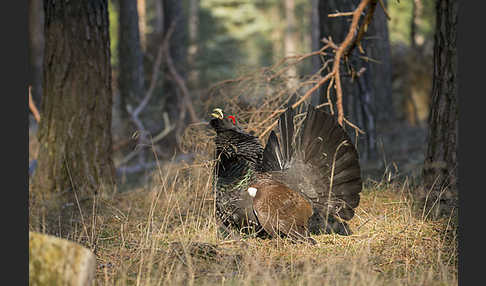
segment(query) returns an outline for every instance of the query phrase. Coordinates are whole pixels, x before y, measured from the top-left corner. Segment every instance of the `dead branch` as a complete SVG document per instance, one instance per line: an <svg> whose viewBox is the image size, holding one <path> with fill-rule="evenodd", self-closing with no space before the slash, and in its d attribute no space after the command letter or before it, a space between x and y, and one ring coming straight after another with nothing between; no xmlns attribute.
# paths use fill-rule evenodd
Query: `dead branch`
<svg viewBox="0 0 486 286"><path fill-rule="evenodd" d="M336 73L332 72L330 73L329 73L324 77L314 86L304 94L304 96L299 99L296 103L292 105L292 109L294 109L299 105L305 100L316 90L327 81L332 78L334 78L335 74Z"/></svg>
<svg viewBox="0 0 486 286"><path fill-rule="evenodd" d="M344 117L342 98L342 89L340 75L340 67L341 59L348 56L353 49L357 46L362 50L360 42L370 23L378 0L363 0L354 11L350 12L330 14L329 17L348 16L353 16L351 24L347 34L343 42L339 45L334 44L331 38L321 40L326 44L323 48L318 51L301 56L293 56L297 59L306 58L310 56L325 55L326 49L331 48L335 50L332 69L327 75L323 77L311 88L295 103L290 107L294 109L304 101L315 91L326 82L330 80L330 83L327 89L327 98L328 102L323 105L328 105L332 114L334 114L333 107L330 96L330 90L333 83L336 90L336 105L338 118L338 122L342 127L344 123L354 128L357 133L364 133L363 131ZM259 136L260 139L276 126L278 121L276 120L266 128ZM264 123L273 118L280 115L285 109L276 110L266 119L261 123ZM365 18L363 25L358 26L359 19L364 14ZM367 6L369 9L363 14ZM281 71L275 75L277 76L283 72ZM365 57L364 60L373 60Z"/></svg>
<svg viewBox="0 0 486 286"><path fill-rule="evenodd" d="M328 14L328 17L331 18L335 17L348 16L353 16L354 14L354 12L350 11L352 12L341 12L330 14Z"/></svg>
<svg viewBox="0 0 486 286"><path fill-rule="evenodd" d="M329 106L330 114L335 114L333 107L336 103L337 120L341 126L347 125L354 129L357 135L365 132L344 117L340 65L350 59L352 50L356 47L360 47L360 42L363 38L368 26L371 22L375 7L379 0L362 0L356 9L350 12L330 14L335 17L342 16L352 16L352 20L344 41L339 44L335 44L330 37L321 40L324 44L320 50L300 55L286 57L271 66L237 78L224 81L215 84L209 88L208 94L216 94L228 98L227 104L231 106L232 111L246 118L253 131L262 139L278 124L278 118L285 110L284 106L290 100L290 95L304 90L304 94L291 106L292 110L297 108L322 86L327 83L327 102L323 102L319 107ZM314 56L320 57L324 63L321 68L307 79L300 82L299 86L291 89L287 86L280 86L279 81L285 82L288 78L285 72L290 66L299 64L302 60ZM251 94L255 92L263 92L269 96L253 110L249 110L240 104L238 100L241 95ZM357 72L351 69L352 78L362 75L364 68ZM336 93L336 102L331 102L331 88L334 88ZM355 56L362 60L375 61L363 55ZM268 90L260 91L260 86L267 87ZM360 19L364 15L364 20L360 26ZM323 75L326 69L328 74ZM275 84L271 84L275 78ZM329 69L330 62L332 65Z"/></svg>
<svg viewBox="0 0 486 286"><path fill-rule="evenodd" d="M30 86L29 84L28 89L29 107L34 117L39 124L40 121L40 114L38 110L32 97L31 88L31 84Z"/></svg>
<svg viewBox="0 0 486 286"><path fill-rule="evenodd" d="M155 62L154 63L152 71L152 75L150 85L147 91L145 96L133 113L137 117L146 106L148 102L152 96L158 81L159 77L160 69L164 53L167 49L170 38L175 28L175 22L173 22L169 28L163 40L159 47Z"/></svg>
<svg viewBox="0 0 486 286"><path fill-rule="evenodd" d="M164 130L163 130L151 140L152 144L154 144L156 143L167 136L175 127L175 125L171 125L169 117L166 111L163 114L164 126L165 126Z"/></svg>
<svg viewBox="0 0 486 286"><path fill-rule="evenodd" d="M169 41L175 28L175 21L173 21L161 43L159 47L152 71L152 75L150 84L145 96L136 108L132 110L131 106L127 106L127 110L131 117L131 120L137 128L137 146L141 147L149 144L148 136L149 132L146 129L142 121L139 117L140 113L144 110L153 94L159 78L163 56L168 51ZM144 148L136 148L136 149L123 158L119 164L122 165L126 163L138 154L139 157L139 166L146 166L144 155L142 151ZM174 126L172 127L164 115L164 121L166 122L164 131L156 137L160 140L173 130ZM164 136L159 136L163 133Z"/></svg>
<svg viewBox="0 0 486 286"><path fill-rule="evenodd" d="M170 73L179 87L181 91L183 96L182 97L184 105L188 112L189 112L191 123L194 123L199 121L193 106L189 91L185 83L185 81L176 70L168 47L166 47L166 52L165 50L167 65Z"/></svg>
<svg viewBox="0 0 486 286"><path fill-rule="evenodd" d="M371 0L369 3L369 7L365 16L364 22L360 25L359 29L358 34L350 48L347 50L346 55L349 55L352 50L353 50L355 46L358 46L359 50L363 55L364 51L361 46L360 43L364 34L367 30L372 18L377 4L377 0Z"/></svg>
<svg viewBox="0 0 486 286"><path fill-rule="evenodd" d="M342 89L340 75L340 61L346 50L353 40L358 24L361 14L364 10L369 4L371 0L362 0L358 7L354 12L351 25L347 34L343 42L339 46L338 50L336 51L334 63L332 70L334 74L336 93L337 95L336 104L338 115L338 123L343 127L343 117L344 119L342 100ZM350 50L347 51L349 54Z"/></svg>
<svg viewBox="0 0 486 286"><path fill-rule="evenodd" d="M163 114L164 125L164 129L150 141L152 145L159 141L168 135L176 126L171 124L167 113L165 111ZM145 129L141 121L137 118L132 118L139 129L135 136L139 139L138 142L138 146L142 147L142 144L147 144L140 140L146 140L147 135L141 133L143 133ZM120 166L128 162L137 155L139 155L144 148L137 148L131 152L122 159L118 165ZM143 159L139 160L139 165L146 165Z"/></svg>
<svg viewBox="0 0 486 286"><path fill-rule="evenodd" d="M384 13L388 20L391 20L391 18L384 4L383 0L378 0L380 5L382 8Z"/></svg>

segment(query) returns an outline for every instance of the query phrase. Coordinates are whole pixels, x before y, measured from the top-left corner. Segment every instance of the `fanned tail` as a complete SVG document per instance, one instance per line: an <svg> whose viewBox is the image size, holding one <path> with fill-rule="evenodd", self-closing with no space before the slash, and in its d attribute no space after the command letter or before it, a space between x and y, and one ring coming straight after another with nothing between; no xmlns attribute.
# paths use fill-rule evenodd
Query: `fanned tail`
<svg viewBox="0 0 486 286"><path fill-rule="evenodd" d="M307 115L300 134L299 146L297 147L305 164L309 164L321 174L319 181L329 187L318 190L319 198L332 200L336 199L345 203L341 205L335 210L335 214L342 219L349 220L354 216L354 208L358 207L362 186L361 175L358 154L345 130L341 127L333 116L323 111L316 110L313 106L308 106Z"/></svg>
<svg viewBox="0 0 486 286"><path fill-rule="evenodd" d="M289 108L280 116L278 127L279 139L274 131L271 132L264 151L262 164L264 171L269 171L283 183L305 195L313 204L315 215L311 219L309 228L314 234L318 230L325 232L333 231L342 234L350 234L349 228L343 220L350 220L354 215L354 209L358 206L360 198L359 194L362 188L361 173L358 154L345 130L340 126L335 118L329 113L315 109L311 104L307 109L307 115L300 129L296 132L293 120L296 112Z"/></svg>

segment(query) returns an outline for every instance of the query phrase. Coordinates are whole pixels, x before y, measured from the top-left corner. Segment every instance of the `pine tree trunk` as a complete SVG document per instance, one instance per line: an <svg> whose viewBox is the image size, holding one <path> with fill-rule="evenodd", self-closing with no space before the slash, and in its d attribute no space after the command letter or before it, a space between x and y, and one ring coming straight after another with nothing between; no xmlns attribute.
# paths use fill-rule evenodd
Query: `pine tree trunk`
<svg viewBox="0 0 486 286"><path fill-rule="evenodd" d="M341 81L343 93L344 116L366 132L358 144L362 159L373 158L377 156L376 141L376 126L378 120L390 120L394 114L391 101L391 67L390 63L391 57L386 18L382 10L378 5L374 12L369 28L361 42L365 54L363 55L356 48L352 51L349 63L354 71L359 72L362 68L366 69L359 78L354 78L347 72L348 66L341 68ZM320 32L319 39L331 37L334 43L338 45L342 43L349 30L350 24L350 17L328 17L329 14L340 12L352 12L359 4L360 0L331 0L327 1L319 1L318 5L319 15L318 19ZM313 104L325 102L329 83L325 83L320 90L319 99L313 98ZM364 56L380 61L380 64L364 60L362 56ZM335 104L335 89L330 89L331 98ZM324 75L331 71L325 70ZM325 44L320 43L320 48Z"/></svg>
<svg viewBox="0 0 486 286"><path fill-rule="evenodd" d="M39 129L39 148L38 166L33 178L31 191L40 201L67 194L71 194L75 191L78 200L91 196L101 190L108 190L114 185L114 169L111 155L112 151L111 125L112 103L108 5L106 0L81 1L62 1L44 0L45 22L44 90L42 105L43 114Z"/></svg>
<svg viewBox="0 0 486 286"><path fill-rule="evenodd" d="M118 88L121 101L122 111L122 119L126 122L130 122L130 116L126 108L130 105L134 110L142 100L145 94L145 88L143 62L139 28L139 21L137 7L137 1L129 0L118 0L119 12L119 38L118 49L119 65ZM130 130L126 135L133 134L134 130Z"/></svg>
<svg viewBox="0 0 486 286"><path fill-rule="evenodd" d="M379 4L378 4L375 10L372 21L369 27L367 34L369 40L366 40L366 56L380 62L369 62L369 72L371 75L371 85L374 96L374 112L377 123L389 122L396 118L396 113L393 108L392 95L392 80L391 51L388 28L388 21L385 14ZM384 4L386 5L387 1L383 0Z"/></svg>
<svg viewBox="0 0 486 286"><path fill-rule="evenodd" d="M199 20L200 6L200 0L189 0L188 26L188 30L189 46L187 53L188 76L187 77L189 82L194 91L199 89L199 72L196 64L198 52L198 42L199 34L198 34L200 22Z"/></svg>
<svg viewBox="0 0 486 286"><path fill-rule="evenodd" d="M457 106L457 64L456 43L458 2L453 0L437 0L436 5L436 21L434 51L434 68L432 92L432 99L429 120L428 146L423 169L424 185L427 191L431 192L427 200L432 205L439 197L440 207L436 208L435 215L448 214L452 208L457 206L458 163L456 154L457 150L458 111Z"/></svg>
<svg viewBox="0 0 486 286"><path fill-rule="evenodd" d="M186 80L187 76L186 63L187 65L187 33L186 20L183 8L182 1L176 0L163 0L164 18L164 38L174 24L174 30L169 41L169 52L175 69L181 79ZM165 64L164 71L164 99L165 103L164 110L167 112L172 123L176 124L175 133L171 136L167 137L169 146L176 148L176 137L182 133L184 124L188 117L182 96L183 96L174 76L170 71L169 67Z"/></svg>
<svg viewBox="0 0 486 286"><path fill-rule="evenodd" d="M320 20L319 15L319 0L311 0L311 25L310 29L311 37L311 51L318 51L321 47ZM312 57L312 74L318 72L321 67L322 63L320 57ZM311 96L311 103L315 106L319 105L321 101L320 95L319 91L314 91Z"/></svg>

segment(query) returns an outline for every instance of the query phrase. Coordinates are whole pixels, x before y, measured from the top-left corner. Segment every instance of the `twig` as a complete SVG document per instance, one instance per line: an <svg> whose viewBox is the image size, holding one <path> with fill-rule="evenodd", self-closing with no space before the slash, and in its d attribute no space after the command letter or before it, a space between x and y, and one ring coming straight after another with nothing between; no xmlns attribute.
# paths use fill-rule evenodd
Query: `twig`
<svg viewBox="0 0 486 286"><path fill-rule="evenodd" d="M163 116L165 129L156 136L152 139L152 144L153 144L159 141L165 137L167 136L167 134L171 132L175 127L175 125L171 125L170 120L166 111L165 113L164 111Z"/></svg>
<svg viewBox="0 0 486 286"><path fill-rule="evenodd" d="M339 13L329 14L328 15L329 18L337 17L346 16L350 16L354 15L354 12L337 12Z"/></svg>
<svg viewBox="0 0 486 286"><path fill-rule="evenodd" d="M330 91L333 85L334 81L334 76L331 80L330 84L329 84L327 89L326 96L330 105L329 104L331 114L335 115L334 114L334 110L330 96Z"/></svg>
<svg viewBox="0 0 486 286"><path fill-rule="evenodd" d="M131 117L132 122L135 124L139 133L138 142L137 146L143 146L144 144L148 144L147 136L146 134L148 133L139 117L140 114L144 109L147 105L153 94L159 77L160 67L162 63L162 57L167 48L169 40L174 30L175 22L172 22L162 42L159 47L157 55L153 68L151 80L149 88L146 93L145 96L137 107L133 109L129 106L127 106L127 110ZM139 165L146 165L143 152L140 152L144 149L142 147L131 152L126 156L122 159L120 165L124 164L130 160L136 155L139 154Z"/></svg>
<svg viewBox="0 0 486 286"><path fill-rule="evenodd" d="M345 118L344 117L344 121L353 128L356 129L354 130L362 134L365 134L365 132L363 131L355 125Z"/></svg>
<svg viewBox="0 0 486 286"><path fill-rule="evenodd" d="M28 88L29 106L30 109L34 117L39 124L40 120L40 115L38 109L36 108L35 103L32 97L31 90L31 85L29 85Z"/></svg>
<svg viewBox="0 0 486 286"><path fill-rule="evenodd" d="M383 2L383 0L378 0L380 5L383 9L383 11L388 20L391 20L391 18Z"/></svg>
<svg viewBox="0 0 486 286"><path fill-rule="evenodd" d="M315 85L310 89L295 103L291 106L292 110L296 108L304 101L316 90L323 84L331 78L332 78L333 74L332 72L328 74L323 78ZM263 138L263 136L270 131L277 125L278 121L279 120L275 120L261 135L260 133L259 139ZM280 110L274 111L270 117L269 118L278 113L280 113L285 112L285 108Z"/></svg>
<svg viewBox="0 0 486 286"><path fill-rule="evenodd" d="M358 34L353 43L349 49L346 53L346 55L349 55L352 50L353 50L355 46L358 46L361 53L365 53L364 52L360 44L362 38L364 34L367 30L372 18L377 4L377 0L371 0L371 2L368 0L366 4L366 5L370 5L365 16L364 23L361 24L359 28Z"/></svg>
<svg viewBox="0 0 486 286"><path fill-rule="evenodd" d="M171 131L175 128L175 125L171 125L169 118L166 112L164 112L163 116L165 128L156 136L151 140L152 145L153 144L159 141L165 137ZM122 159L118 165L120 166L128 162L135 156L141 152L142 148L138 148L131 152ZM140 130L144 130L144 126L138 118L132 118L132 120L135 120L136 124L139 129ZM141 165L146 164L142 161L144 160L139 160ZM143 144L143 143L140 139L138 145Z"/></svg>
<svg viewBox="0 0 486 286"><path fill-rule="evenodd" d="M316 90L327 81L330 79L335 75L334 71L329 73L324 77L314 86L305 93L297 102L292 105L292 109L294 109L299 105L305 100Z"/></svg>

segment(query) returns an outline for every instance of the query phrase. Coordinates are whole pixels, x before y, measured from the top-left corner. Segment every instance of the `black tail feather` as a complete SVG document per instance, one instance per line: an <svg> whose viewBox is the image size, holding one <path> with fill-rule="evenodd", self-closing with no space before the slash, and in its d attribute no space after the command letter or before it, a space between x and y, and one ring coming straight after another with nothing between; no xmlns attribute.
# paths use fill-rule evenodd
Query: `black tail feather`
<svg viewBox="0 0 486 286"><path fill-rule="evenodd" d="M293 120L295 114L293 110L289 106L284 113L280 115L279 122L280 137L282 145L282 154L284 158L283 170L289 166L294 150L293 144L294 128Z"/></svg>
<svg viewBox="0 0 486 286"><path fill-rule="evenodd" d="M265 148L263 153L262 166L263 171L273 171L282 170L284 162L283 156L281 150L277 137L274 131L272 130L267 141Z"/></svg>

